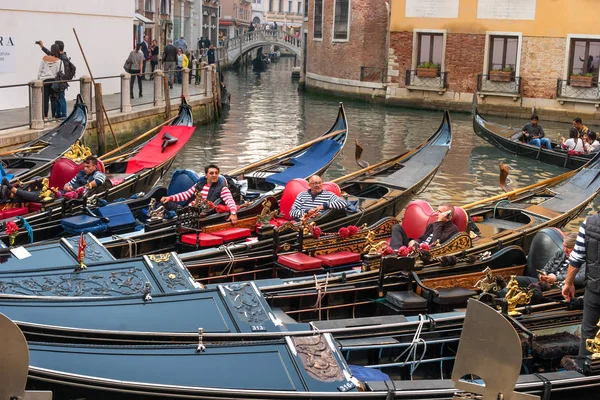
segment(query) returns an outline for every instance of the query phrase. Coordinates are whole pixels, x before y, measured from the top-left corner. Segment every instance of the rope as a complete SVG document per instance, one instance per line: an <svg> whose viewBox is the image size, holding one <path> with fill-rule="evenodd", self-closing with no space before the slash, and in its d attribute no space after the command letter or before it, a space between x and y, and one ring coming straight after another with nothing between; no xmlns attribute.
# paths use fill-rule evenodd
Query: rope
<svg viewBox="0 0 600 400"><path fill-rule="evenodd" d="M413 337L411 344L398 356L393 360L396 362L406 354L406 358L404 359L404 363L407 363L412 360L417 362L410 364L410 375L412 380L414 371L415 371L423 360L425 356L427 349L427 344L425 340L420 337L425 321L425 317L421 314L419 314L419 324ZM418 361L416 355L417 348L419 343L423 344L424 349Z"/></svg>
<svg viewBox="0 0 600 400"><path fill-rule="evenodd" d="M507 200L501 200L495 204L493 211L493 218L496 218L496 211L497 207L503 203L509 204L511 202Z"/></svg>
<svg viewBox="0 0 600 400"><path fill-rule="evenodd" d="M137 242L134 240L130 238L125 238L119 235L116 234L111 237L115 240L122 240L127 242L128 246L129 253L129 257L136 257L138 253Z"/></svg>
<svg viewBox="0 0 600 400"><path fill-rule="evenodd" d="M16 217L17 221L21 221L28 234L29 242L29 243L33 243L34 242L34 238L33 229L29 223L27 222L25 218L18 216Z"/></svg>
<svg viewBox="0 0 600 400"><path fill-rule="evenodd" d="M314 276L315 286L315 288L317 292L317 298L316 302L314 306L314 310L318 312L319 320L321 320L322 303L322 299L323 299L327 292L327 289L329 277L329 272L327 272L324 284L320 284L318 281L316 274L312 276Z"/></svg>
<svg viewBox="0 0 600 400"><path fill-rule="evenodd" d="M221 274L221 276L226 276L230 273L232 268L235 263L235 257L230 248L236 244L233 243L229 243L225 245L221 245L218 249L225 252L229 259L229 261L223 270Z"/></svg>

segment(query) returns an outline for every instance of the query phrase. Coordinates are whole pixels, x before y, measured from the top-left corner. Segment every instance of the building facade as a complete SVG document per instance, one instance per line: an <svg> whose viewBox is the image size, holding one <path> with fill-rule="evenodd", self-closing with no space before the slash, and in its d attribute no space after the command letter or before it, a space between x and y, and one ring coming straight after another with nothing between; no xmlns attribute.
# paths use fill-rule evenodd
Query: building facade
<svg viewBox="0 0 600 400"><path fill-rule="evenodd" d="M225 39L228 39L243 34L250 25L252 17L252 4L250 0L221 0L221 11L219 23L219 31Z"/></svg>
<svg viewBox="0 0 600 400"><path fill-rule="evenodd" d="M293 34L302 28L304 9L303 0L262 0L265 4L265 16L268 24L271 25L277 22L278 29L285 30Z"/></svg>
<svg viewBox="0 0 600 400"><path fill-rule="evenodd" d="M417 105L441 105L467 109L476 93L482 106L502 112L529 110L534 107L566 116L570 112L594 114L600 105L600 93L598 87L598 72L600 61L600 29L593 11L596 1L587 0L391 0L389 13L378 13L384 0L359 1L355 0L310 0L306 86L345 93L350 92L372 93L390 103ZM373 30L372 40L376 48L370 52L372 63L361 57L343 68L331 68L331 61L342 47L348 51L359 46L363 38L356 34L370 26ZM349 2L349 36L341 45L334 38L344 12L338 15L338 9ZM386 67L383 74L369 74L359 70L365 65ZM377 18L368 10L361 10L357 3L367 3L377 14ZM310 79L311 73L319 76L321 85ZM382 42L386 47L385 55L376 49ZM383 77L381 87L375 87L373 81ZM386 27L383 33L377 26ZM315 29L322 37L314 36Z"/></svg>
<svg viewBox="0 0 600 400"><path fill-rule="evenodd" d="M265 14L265 8L264 6L266 1L264 0L252 0L252 23L255 25L261 25L267 23L267 20Z"/></svg>

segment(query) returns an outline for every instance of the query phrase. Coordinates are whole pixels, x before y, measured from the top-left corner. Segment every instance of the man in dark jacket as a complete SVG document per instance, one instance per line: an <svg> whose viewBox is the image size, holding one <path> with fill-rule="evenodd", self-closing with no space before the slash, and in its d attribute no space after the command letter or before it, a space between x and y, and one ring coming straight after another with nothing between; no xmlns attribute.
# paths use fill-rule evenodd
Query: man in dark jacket
<svg viewBox="0 0 600 400"><path fill-rule="evenodd" d="M210 45L209 49L207 52L208 65L213 64L216 62L216 53L213 45Z"/></svg>
<svg viewBox="0 0 600 400"><path fill-rule="evenodd" d="M177 48L173 45L171 40L168 40L163 53L164 72L166 73L169 79L169 85L172 90L173 84L175 79L175 75L177 63Z"/></svg>
<svg viewBox="0 0 600 400"><path fill-rule="evenodd" d="M392 235L390 245L392 249L397 250L401 247L406 245L410 247L422 243L426 243L433 246L436 242L443 243L459 232L458 228L452 221L454 214L454 208L452 204L446 202L441 204L438 208L437 213L437 221L427 225L425 232L418 239L410 239L400 224L395 225L392 230Z"/></svg>
<svg viewBox="0 0 600 400"><path fill-rule="evenodd" d="M575 292L574 282L579 270L585 262L586 266L585 275L585 284L584 305L581 332L581 340L579 350L579 355L583 356L591 354L586 348L586 340L594 338L598 331L598 322L600 318L600 256L599 252L600 246L600 214L596 214L587 218L580 227L574 248L569 259L569 265L567 275L563 285L562 294L564 298L568 301L574 298Z"/></svg>
<svg viewBox="0 0 600 400"><path fill-rule="evenodd" d="M144 61L142 67L142 80L146 80L146 76L144 75L146 67L146 64L150 57L148 45L148 36L144 34L141 44L141 50L143 54L144 58Z"/></svg>

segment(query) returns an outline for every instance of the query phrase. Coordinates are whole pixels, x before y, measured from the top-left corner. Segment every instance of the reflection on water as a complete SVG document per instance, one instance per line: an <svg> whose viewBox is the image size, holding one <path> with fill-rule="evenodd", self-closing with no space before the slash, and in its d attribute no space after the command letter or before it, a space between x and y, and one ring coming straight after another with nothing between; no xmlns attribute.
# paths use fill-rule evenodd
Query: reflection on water
<svg viewBox="0 0 600 400"><path fill-rule="evenodd" d="M224 172L245 165L315 138L328 129L336 117L339 99L298 92L296 83L290 80L293 59L284 58L270 66L268 71L258 74L250 70L228 71L225 77L231 96L231 108L220 121L209 126L200 126L172 168L190 168L200 172L206 164L213 162L218 164ZM511 167L512 186L516 188L523 187L567 171L562 168L546 165L530 159L517 157L492 147L474 134L470 114L453 113L451 117L453 130L452 148L437 174L427 188L417 196L436 205L442 201L464 204L501 193L498 184L498 163L502 161ZM428 138L438 127L442 118L442 112L413 110L344 100L349 126L349 136L346 147L327 172L326 177L335 178L359 169L354 159L354 143L357 138L364 146L362 158L373 163L392 157L417 145ZM552 124L548 130L551 135L568 131L569 126L565 124ZM523 125L528 121L492 119L515 128ZM579 219L569 226L574 229L581 223ZM596 200L592 208L597 210L600 203ZM592 210L591 204L586 211Z"/></svg>

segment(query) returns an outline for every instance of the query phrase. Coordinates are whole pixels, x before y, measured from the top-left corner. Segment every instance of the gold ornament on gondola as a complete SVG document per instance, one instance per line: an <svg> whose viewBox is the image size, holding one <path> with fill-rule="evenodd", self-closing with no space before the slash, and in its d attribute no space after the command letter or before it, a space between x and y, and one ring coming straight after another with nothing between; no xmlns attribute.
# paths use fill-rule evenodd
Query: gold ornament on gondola
<svg viewBox="0 0 600 400"><path fill-rule="evenodd" d="M82 162L87 157L92 155L91 149L82 144L78 139L70 148L65 154L64 157L70 159L75 162L78 163Z"/></svg>
<svg viewBox="0 0 600 400"><path fill-rule="evenodd" d="M501 290L497 280L494 276L490 267L486 267L482 272L484 273L484 277L477 281L474 286L480 289L482 294L486 294L491 291L497 292Z"/></svg>
<svg viewBox="0 0 600 400"><path fill-rule="evenodd" d="M513 275L507 286L507 292L505 298L507 302L507 312L509 316L518 316L521 314L514 309L519 305L525 305L530 303L533 293L531 290L527 291L524 291L519 288L518 283L515 276Z"/></svg>
<svg viewBox="0 0 600 400"><path fill-rule="evenodd" d="M371 255L381 254L387 246L387 241L383 240L375 243L376 234L373 230L369 230L365 239L365 246L363 249L362 253L367 253Z"/></svg>
<svg viewBox="0 0 600 400"><path fill-rule="evenodd" d="M599 329L594 338L588 339L586 339L586 349L592 353L591 358L595 360L600 358L600 331ZM600 329L600 320L597 325Z"/></svg>
<svg viewBox="0 0 600 400"><path fill-rule="evenodd" d="M54 195L58 190L58 188L54 187L50 188L49 185L49 179L47 178L43 178L42 181L42 186L40 190L39 195L40 199L44 202L50 201L54 199Z"/></svg>
<svg viewBox="0 0 600 400"><path fill-rule="evenodd" d="M147 215L150 220L159 220L164 219L165 209L163 205L161 205L155 209L156 205L156 199L152 198L150 202Z"/></svg>
<svg viewBox="0 0 600 400"><path fill-rule="evenodd" d="M257 221L258 224L268 224L274 218L275 218L278 213L278 210L271 211L272 202L267 199L266 199L260 204L264 207L263 208L260 215L258 216Z"/></svg>

